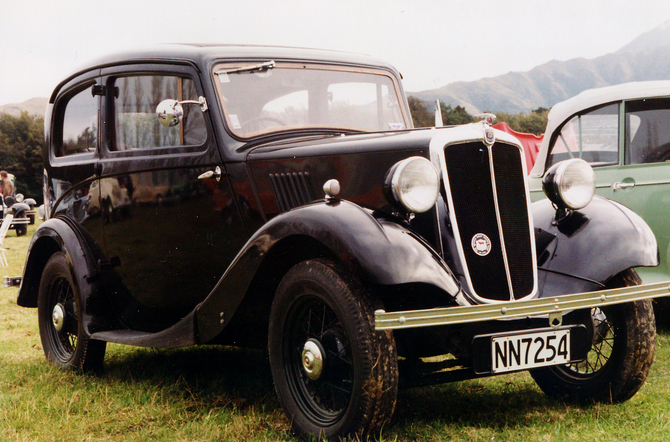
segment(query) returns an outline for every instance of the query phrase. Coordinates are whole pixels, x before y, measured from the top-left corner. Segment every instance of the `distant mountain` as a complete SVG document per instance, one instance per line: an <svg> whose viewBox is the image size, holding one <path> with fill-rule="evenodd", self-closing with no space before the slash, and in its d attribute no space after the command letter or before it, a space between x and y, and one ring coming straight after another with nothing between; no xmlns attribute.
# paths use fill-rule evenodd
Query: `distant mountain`
<svg viewBox="0 0 670 442"><path fill-rule="evenodd" d="M15 116L19 116L22 111L26 111L30 114L34 115L43 116L45 115L46 107L48 102L48 98L33 98L22 103L1 105L0 108L0 114L7 113Z"/></svg>
<svg viewBox="0 0 670 442"><path fill-rule="evenodd" d="M593 59L578 58L566 61L552 61L537 67L527 72L511 72L500 76L469 82L455 82L438 89L422 91L408 94L433 103L437 99L453 106L464 106L469 113L474 114L484 111L516 113L529 111L541 107L548 108L587 89L635 81L670 79L670 20L662 25L640 36L616 52Z"/></svg>

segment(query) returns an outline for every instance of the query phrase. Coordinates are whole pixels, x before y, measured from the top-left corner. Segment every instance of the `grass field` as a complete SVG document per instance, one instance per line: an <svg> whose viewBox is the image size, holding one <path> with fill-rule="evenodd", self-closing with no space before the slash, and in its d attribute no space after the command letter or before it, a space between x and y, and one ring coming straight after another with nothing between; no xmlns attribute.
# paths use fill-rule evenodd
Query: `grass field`
<svg viewBox="0 0 670 442"><path fill-rule="evenodd" d="M92 375L62 372L46 363L40 343L35 310L16 306L17 288L0 288L0 441L294 441L275 396L268 363L265 353L209 346L166 351L109 345L104 370ZM581 407L548 400L525 373L427 388L401 391L393 421L382 433L381 441L670 441L670 386L667 381L670 370L670 332L661 330L657 343L656 361L646 384L638 394L624 404ZM0 276L21 276L29 237L17 238L12 230L5 241L10 267L0 267Z"/></svg>

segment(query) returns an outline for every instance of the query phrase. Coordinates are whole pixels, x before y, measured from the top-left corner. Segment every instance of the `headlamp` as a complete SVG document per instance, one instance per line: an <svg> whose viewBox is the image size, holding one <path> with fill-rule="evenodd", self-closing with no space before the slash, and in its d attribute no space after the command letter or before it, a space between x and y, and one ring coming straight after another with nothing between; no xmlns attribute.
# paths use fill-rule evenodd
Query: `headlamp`
<svg viewBox="0 0 670 442"><path fill-rule="evenodd" d="M436 169L430 161L422 157L410 157L395 164L387 173L385 181L385 191L387 198L391 204L409 213L422 213L431 209L436 202L439 190L439 178Z"/></svg>
<svg viewBox="0 0 670 442"><path fill-rule="evenodd" d="M548 198L559 208L577 210L582 208L590 203L595 193L595 175L590 165L585 160L575 158L560 162L551 167L546 173L543 179L543 189Z"/></svg>

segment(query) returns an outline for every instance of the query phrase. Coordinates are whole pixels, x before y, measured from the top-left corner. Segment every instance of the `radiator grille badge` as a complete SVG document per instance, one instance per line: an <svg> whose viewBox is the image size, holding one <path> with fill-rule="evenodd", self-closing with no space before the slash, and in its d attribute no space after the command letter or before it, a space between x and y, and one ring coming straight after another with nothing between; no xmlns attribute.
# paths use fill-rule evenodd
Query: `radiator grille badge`
<svg viewBox="0 0 670 442"><path fill-rule="evenodd" d="M471 244L473 250L477 255L481 256L485 256L489 254L491 250L491 242L487 235L481 233L477 233L479 234L474 235L472 239Z"/></svg>

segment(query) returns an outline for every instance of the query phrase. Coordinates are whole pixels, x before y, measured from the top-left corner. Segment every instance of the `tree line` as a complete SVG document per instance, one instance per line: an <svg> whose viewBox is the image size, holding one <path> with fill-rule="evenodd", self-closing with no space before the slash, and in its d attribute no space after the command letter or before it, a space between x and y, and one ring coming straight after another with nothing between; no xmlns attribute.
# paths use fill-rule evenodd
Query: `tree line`
<svg viewBox="0 0 670 442"><path fill-rule="evenodd" d="M0 114L0 169L14 175L16 179L16 192L35 199L40 205L42 201L42 190L43 172L42 149L44 142L44 117L32 115L25 111L18 116L7 114Z"/></svg>
<svg viewBox="0 0 670 442"><path fill-rule="evenodd" d="M505 122L514 130L518 132L531 133L539 136L543 134L546 128L549 109L540 107L528 113L524 113L512 114L504 112L499 112L495 113L496 117L495 123ZM413 122L415 127L431 127L435 125L435 106L436 105L409 95L408 100ZM447 126L470 123L478 120L467 112L463 106L459 106L453 107L440 101L440 107L443 124Z"/></svg>

